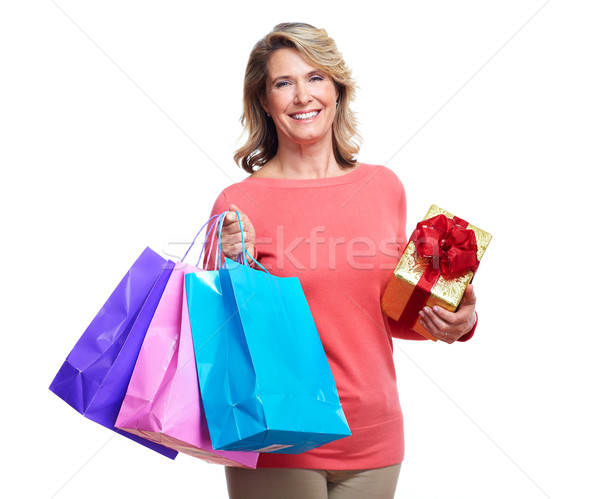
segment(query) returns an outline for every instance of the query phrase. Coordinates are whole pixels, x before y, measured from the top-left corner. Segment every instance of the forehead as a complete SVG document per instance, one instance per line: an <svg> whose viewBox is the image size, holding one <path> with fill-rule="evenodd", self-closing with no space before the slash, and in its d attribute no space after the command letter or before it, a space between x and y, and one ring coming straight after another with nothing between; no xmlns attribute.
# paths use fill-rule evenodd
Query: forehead
<svg viewBox="0 0 600 499"><path fill-rule="evenodd" d="M291 48L282 48L275 51L270 57L267 66L269 78L273 79L279 76L303 75L312 71L318 70L318 68L311 63L295 49Z"/></svg>

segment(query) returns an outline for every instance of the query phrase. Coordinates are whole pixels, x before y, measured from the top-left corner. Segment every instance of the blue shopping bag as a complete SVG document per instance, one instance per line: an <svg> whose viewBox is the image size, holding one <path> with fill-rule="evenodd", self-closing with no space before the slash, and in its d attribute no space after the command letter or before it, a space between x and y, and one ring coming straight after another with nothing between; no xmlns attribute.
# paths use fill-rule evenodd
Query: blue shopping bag
<svg viewBox="0 0 600 499"><path fill-rule="evenodd" d="M201 393L213 446L217 449L297 454L350 435L350 431L340 403L337 388L307 302L297 277L275 277L266 271L249 268L245 253L240 264L226 258L224 266L218 270L193 273L185 276L188 306Z"/></svg>

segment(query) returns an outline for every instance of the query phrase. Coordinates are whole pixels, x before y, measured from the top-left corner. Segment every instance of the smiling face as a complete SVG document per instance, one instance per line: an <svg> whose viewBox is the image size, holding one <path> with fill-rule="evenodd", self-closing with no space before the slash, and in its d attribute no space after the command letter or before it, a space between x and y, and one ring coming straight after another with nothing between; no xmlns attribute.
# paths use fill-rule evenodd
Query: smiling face
<svg viewBox="0 0 600 499"><path fill-rule="evenodd" d="M311 144L324 140L331 141L332 127L336 110L336 101L338 94L333 80L324 72L313 66L294 48L283 48L275 51L269 59L265 96L260 100L266 112L270 114L276 127L280 147L287 140L297 144Z"/></svg>

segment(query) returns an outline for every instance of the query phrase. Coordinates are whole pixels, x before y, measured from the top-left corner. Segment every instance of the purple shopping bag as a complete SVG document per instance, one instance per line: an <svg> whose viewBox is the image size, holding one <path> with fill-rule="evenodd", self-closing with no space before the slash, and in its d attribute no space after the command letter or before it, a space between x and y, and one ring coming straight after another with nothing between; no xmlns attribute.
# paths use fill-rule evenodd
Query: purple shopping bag
<svg viewBox="0 0 600 499"><path fill-rule="evenodd" d="M147 247L126 274L87 328L70 353L50 385L50 390L86 417L172 459L177 455L177 451L115 428L115 423L145 335L175 264L166 260Z"/></svg>
<svg viewBox="0 0 600 499"><path fill-rule="evenodd" d="M146 335L122 405L115 425L122 429L211 463L237 467L256 468L258 454L249 452L218 451L213 449L201 400L184 283L184 274L191 272L203 272L199 268L182 262L176 264Z"/></svg>

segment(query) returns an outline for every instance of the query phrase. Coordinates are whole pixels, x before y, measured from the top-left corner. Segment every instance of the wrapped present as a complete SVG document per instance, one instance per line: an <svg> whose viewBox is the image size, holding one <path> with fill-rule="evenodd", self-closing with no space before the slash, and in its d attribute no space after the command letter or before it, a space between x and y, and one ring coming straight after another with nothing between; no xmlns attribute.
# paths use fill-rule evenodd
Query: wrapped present
<svg viewBox="0 0 600 499"><path fill-rule="evenodd" d="M382 299L382 309L386 315L429 339L436 340L420 323L418 314L425 306L432 307L436 305L450 311L455 311L458 307L467 286L472 280L482 257L492 238L490 234L436 206L432 205L422 222L418 223L396 268L387 286Z"/></svg>

